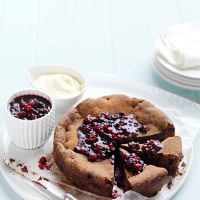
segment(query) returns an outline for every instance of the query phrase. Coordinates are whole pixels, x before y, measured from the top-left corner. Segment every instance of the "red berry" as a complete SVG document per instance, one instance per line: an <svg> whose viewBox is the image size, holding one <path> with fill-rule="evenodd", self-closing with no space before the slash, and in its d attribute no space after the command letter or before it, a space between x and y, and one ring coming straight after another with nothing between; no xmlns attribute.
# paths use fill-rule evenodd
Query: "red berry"
<svg viewBox="0 0 200 200"><path fill-rule="evenodd" d="M94 162L97 160L97 155L95 154L91 155L88 157L88 159L89 161Z"/></svg>
<svg viewBox="0 0 200 200"><path fill-rule="evenodd" d="M31 120L36 119L38 117L36 115L32 114L30 116Z"/></svg>
<svg viewBox="0 0 200 200"><path fill-rule="evenodd" d="M40 163L44 164L48 162L47 161L46 157L42 156L44 157L42 157L39 159L39 163Z"/></svg>
<svg viewBox="0 0 200 200"><path fill-rule="evenodd" d="M103 150L104 149L100 146L98 144L95 148L94 146L94 151L97 152L99 152Z"/></svg>
<svg viewBox="0 0 200 200"><path fill-rule="evenodd" d="M41 113L40 113L36 116L39 118L43 117L44 115Z"/></svg>
<svg viewBox="0 0 200 200"><path fill-rule="evenodd" d="M27 105L26 108L26 109L28 112L32 111L32 109L31 105Z"/></svg>
<svg viewBox="0 0 200 200"><path fill-rule="evenodd" d="M46 114L47 112L48 114L48 109L47 108L43 108L42 110L41 108L42 113Z"/></svg>
<svg viewBox="0 0 200 200"><path fill-rule="evenodd" d="M20 105L21 108L23 108L27 106L27 103L23 100L21 100Z"/></svg>
<svg viewBox="0 0 200 200"><path fill-rule="evenodd" d="M32 100L30 100L29 104L31 107L35 107L36 105L36 103Z"/></svg>
<svg viewBox="0 0 200 200"><path fill-rule="evenodd" d="M98 141L98 137L95 135L90 135L88 139L89 143L96 143Z"/></svg>
<svg viewBox="0 0 200 200"><path fill-rule="evenodd" d="M24 119L26 116L26 112L24 111L22 111L18 113L18 117L21 119Z"/></svg>
<svg viewBox="0 0 200 200"><path fill-rule="evenodd" d="M80 128L81 131L85 134L89 132L89 128L88 128L84 125L83 124Z"/></svg>
<svg viewBox="0 0 200 200"><path fill-rule="evenodd" d="M141 170L142 169L142 165L137 163L136 164L135 162L134 167L136 170Z"/></svg>
<svg viewBox="0 0 200 200"><path fill-rule="evenodd" d="M44 170L45 166L43 164L39 163L38 166L41 170Z"/></svg>
<svg viewBox="0 0 200 200"><path fill-rule="evenodd" d="M118 135L114 136L114 139L119 142L121 142L123 138L119 133Z"/></svg>

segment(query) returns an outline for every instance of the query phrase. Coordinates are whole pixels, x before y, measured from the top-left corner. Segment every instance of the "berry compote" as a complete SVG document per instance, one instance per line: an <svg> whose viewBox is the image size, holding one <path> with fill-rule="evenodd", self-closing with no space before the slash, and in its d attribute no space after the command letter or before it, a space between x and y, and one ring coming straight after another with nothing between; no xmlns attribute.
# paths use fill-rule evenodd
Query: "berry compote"
<svg viewBox="0 0 200 200"><path fill-rule="evenodd" d="M137 119L132 115L127 115L127 117L124 113L114 114L103 113L95 117L95 116L88 115L83 121L83 123L78 129L78 144L75 148L75 151L87 156L89 161L99 161L103 159L107 158L111 156L115 150L116 146L123 143L127 143L135 139L139 133L144 133L147 131L146 126L139 123Z"/></svg>
<svg viewBox="0 0 200 200"><path fill-rule="evenodd" d="M122 155L122 159L124 162L126 169L130 171L134 174L138 174L141 173L146 165L142 159L134 153L129 154L123 153Z"/></svg>
<svg viewBox="0 0 200 200"><path fill-rule="evenodd" d="M40 96L36 95L28 94L29 95L24 95L14 98L10 104L9 109L12 115L17 118L24 120L32 120L40 118L44 116L50 111L52 106L51 105L50 101Z"/></svg>
<svg viewBox="0 0 200 200"><path fill-rule="evenodd" d="M158 151L162 149L162 144L157 140L149 140L145 143L144 143L141 149L143 153L144 153L151 156L152 155L156 154Z"/></svg>

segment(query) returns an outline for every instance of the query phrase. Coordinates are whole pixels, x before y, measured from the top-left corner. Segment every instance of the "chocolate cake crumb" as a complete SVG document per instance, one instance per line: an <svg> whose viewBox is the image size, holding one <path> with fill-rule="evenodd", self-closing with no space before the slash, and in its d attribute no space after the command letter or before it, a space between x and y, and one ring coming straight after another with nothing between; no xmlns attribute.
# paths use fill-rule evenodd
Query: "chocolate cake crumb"
<svg viewBox="0 0 200 200"><path fill-rule="evenodd" d="M13 163L11 162L15 162L15 159L10 158L10 162Z"/></svg>
<svg viewBox="0 0 200 200"><path fill-rule="evenodd" d="M178 173L181 177L183 174L183 173L179 171L178 172Z"/></svg>
<svg viewBox="0 0 200 200"><path fill-rule="evenodd" d="M171 188L173 184L172 180L171 178L167 185L168 189L172 189Z"/></svg>
<svg viewBox="0 0 200 200"><path fill-rule="evenodd" d="M21 168L21 171L25 173L28 173L28 170L26 166L25 166Z"/></svg>
<svg viewBox="0 0 200 200"><path fill-rule="evenodd" d="M43 180L48 181L50 180L48 179L44 177L43 176Z"/></svg>
<svg viewBox="0 0 200 200"><path fill-rule="evenodd" d="M46 189L47 189L44 185L39 182L35 181L31 181L41 186Z"/></svg>
<svg viewBox="0 0 200 200"><path fill-rule="evenodd" d="M181 163L181 167L186 167L186 163L184 161Z"/></svg>

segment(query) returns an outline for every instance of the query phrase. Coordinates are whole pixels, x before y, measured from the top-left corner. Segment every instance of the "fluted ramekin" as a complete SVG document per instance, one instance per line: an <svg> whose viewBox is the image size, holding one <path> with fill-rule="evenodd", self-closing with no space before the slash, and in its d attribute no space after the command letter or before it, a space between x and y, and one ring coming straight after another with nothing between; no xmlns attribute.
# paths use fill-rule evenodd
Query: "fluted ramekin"
<svg viewBox="0 0 200 200"><path fill-rule="evenodd" d="M10 96L6 102L5 109L5 125L9 136L12 142L19 147L23 148L24 149L34 149L44 145L50 136L54 128L55 122L55 107L53 99L50 96L43 92L38 90L32 89L27 89L29 90L24 90L17 92ZM19 119L13 116L10 111L9 109L9 105L11 101L17 97L22 96L24 95L37 95L46 99L51 103L51 110L44 116L40 118L32 120L27 120Z"/></svg>

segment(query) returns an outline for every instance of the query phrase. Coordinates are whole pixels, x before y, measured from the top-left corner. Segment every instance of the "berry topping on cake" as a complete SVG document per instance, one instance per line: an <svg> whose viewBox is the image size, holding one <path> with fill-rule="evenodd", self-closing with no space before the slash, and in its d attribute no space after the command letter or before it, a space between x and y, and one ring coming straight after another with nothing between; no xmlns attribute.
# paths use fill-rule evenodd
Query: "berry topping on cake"
<svg viewBox="0 0 200 200"><path fill-rule="evenodd" d="M132 172L134 173L132 174L137 174L141 173L146 165L145 164L143 160L141 160L141 158L134 153L128 154L130 153L122 153L122 158L124 161L126 169Z"/></svg>
<svg viewBox="0 0 200 200"><path fill-rule="evenodd" d="M151 155L155 154L160 150L162 149L162 144L157 140L151 140L153 139L149 140L144 144L143 144L142 148L141 148L144 153Z"/></svg>
<svg viewBox="0 0 200 200"><path fill-rule="evenodd" d="M83 154L88 157L88 160L93 161L99 161L106 158L110 157L113 152L114 152L116 145L128 142L134 140L141 131L142 133L146 132L146 126L139 123L137 119L132 115L126 115L123 113L116 114L102 113L96 117L91 115L89 115L83 120L83 124L78 128L78 140L79 140L78 144L75 148L75 151Z"/></svg>

